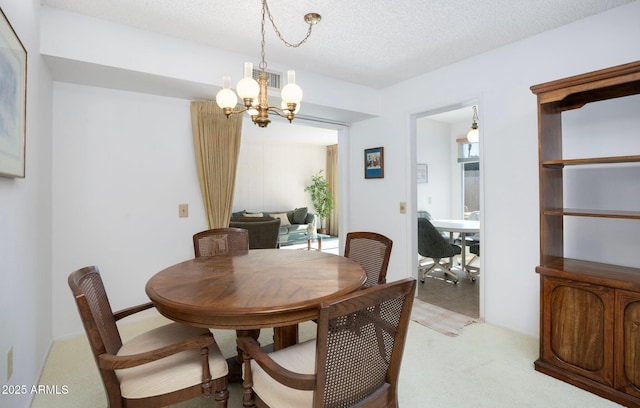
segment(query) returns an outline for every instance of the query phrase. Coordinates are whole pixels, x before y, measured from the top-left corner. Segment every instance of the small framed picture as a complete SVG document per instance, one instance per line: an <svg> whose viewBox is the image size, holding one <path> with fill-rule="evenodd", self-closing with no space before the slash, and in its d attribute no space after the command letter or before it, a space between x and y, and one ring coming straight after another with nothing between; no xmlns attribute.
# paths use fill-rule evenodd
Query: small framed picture
<svg viewBox="0 0 640 408"><path fill-rule="evenodd" d="M417 177L417 183L428 183L428 168L427 164L417 164L417 169L416 173Z"/></svg>
<svg viewBox="0 0 640 408"><path fill-rule="evenodd" d="M384 147L377 147L375 148L364 149L364 167L365 179L374 178L384 178Z"/></svg>

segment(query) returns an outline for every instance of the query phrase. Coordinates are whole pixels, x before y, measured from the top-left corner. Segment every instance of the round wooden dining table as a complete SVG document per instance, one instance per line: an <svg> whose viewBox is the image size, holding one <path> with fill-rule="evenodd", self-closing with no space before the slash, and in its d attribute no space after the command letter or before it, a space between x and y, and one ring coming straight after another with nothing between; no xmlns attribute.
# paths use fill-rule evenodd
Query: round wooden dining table
<svg viewBox="0 0 640 408"><path fill-rule="evenodd" d="M257 249L243 254L200 257L176 264L157 273L146 283L146 293L160 313L169 319L192 326L219 329L232 329L244 334L258 333L260 328L273 328L275 350L297 343L297 324L318 318L318 304L327 301L333 301L360 288L366 280L366 273L360 264L345 257L316 251L273 249Z"/></svg>

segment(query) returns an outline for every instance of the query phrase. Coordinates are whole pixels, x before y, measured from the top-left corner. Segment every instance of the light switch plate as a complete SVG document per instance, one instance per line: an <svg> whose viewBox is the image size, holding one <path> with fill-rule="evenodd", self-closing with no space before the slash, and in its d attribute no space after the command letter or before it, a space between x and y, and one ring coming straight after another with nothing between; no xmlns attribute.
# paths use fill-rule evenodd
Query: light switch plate
<svg viewBox="0 0 640 408"><path fill-rule="evenodd" d="M400 202L400 212L401 214L405 214L406 212L406 202Z"/></svg>
<svg viewBox="0 0 640 408"><path fill-rule="evenodd" d="M179 218L188 217L188 204L179 204Z"/></svg>
<svg viewBox="0 0 640 408"><path fill-rule="evenodd" d="M11 347L8 352L7 355L7 380L8 382L11 378L13 370L13 347Z"/></svg>

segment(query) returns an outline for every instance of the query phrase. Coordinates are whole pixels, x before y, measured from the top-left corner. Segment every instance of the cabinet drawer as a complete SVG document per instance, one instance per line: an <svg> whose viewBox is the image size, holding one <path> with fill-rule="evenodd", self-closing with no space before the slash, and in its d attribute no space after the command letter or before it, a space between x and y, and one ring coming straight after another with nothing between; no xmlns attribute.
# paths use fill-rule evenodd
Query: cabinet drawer
<svg viewBox="0 0 640 408"><path fill-rule="evenodd" d="M621 290L616 290L616 313L615 334L616 342L615 346L616 350L615 357L615 387L619 390L631 395L640 397L640 293Z"/></svg>
<svg viewBox="0 0 640 408"><path fill-rule="evenodd" d="M559 367L611 386L613 385L613 339L612 334L614 330L614 292L611 288L570 280L547 277L543 277L542 332L542 359Z"/></svg>

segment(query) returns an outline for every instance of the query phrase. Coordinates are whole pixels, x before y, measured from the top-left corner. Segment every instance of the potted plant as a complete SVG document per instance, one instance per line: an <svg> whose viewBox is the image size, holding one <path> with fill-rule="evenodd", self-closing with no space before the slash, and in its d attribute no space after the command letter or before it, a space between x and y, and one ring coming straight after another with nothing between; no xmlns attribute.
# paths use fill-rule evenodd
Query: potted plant
<svg viewBox="0 0 640 408"><path fill-rule="evenodd" d="M335 206L332 194L328 189L329 185L325 178L322 174L323 170L320 170L316 175L312 176L312 183L305 187L304 191L310 192L313 205L318 215L320 222L320 227L317 232L325 234L327 233L325 225L326 219L330 216L331 212Z"/></svg>

